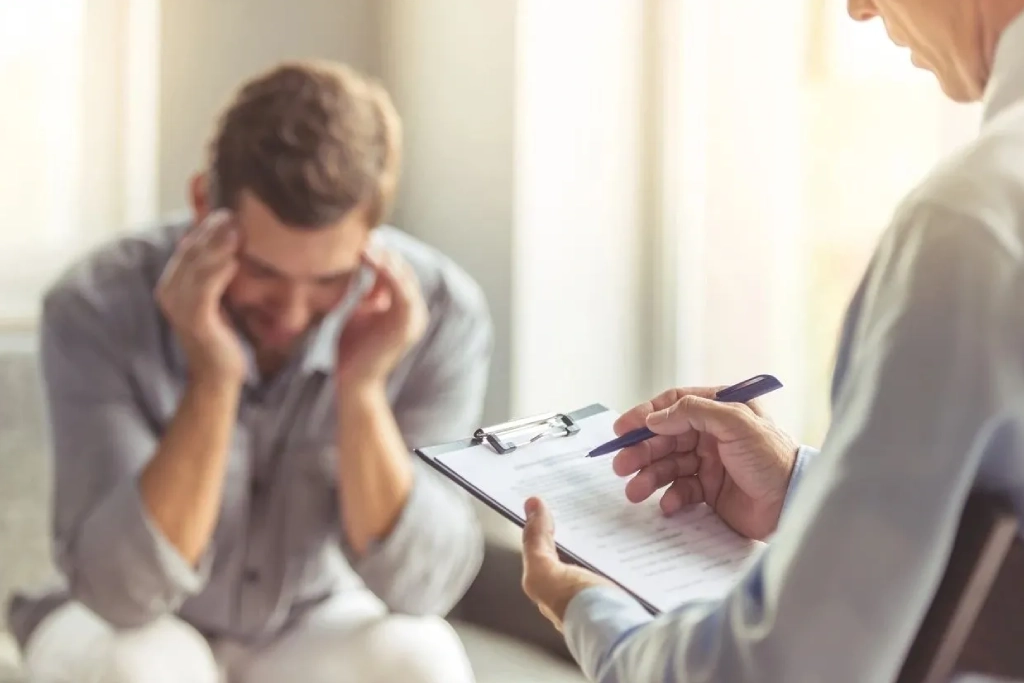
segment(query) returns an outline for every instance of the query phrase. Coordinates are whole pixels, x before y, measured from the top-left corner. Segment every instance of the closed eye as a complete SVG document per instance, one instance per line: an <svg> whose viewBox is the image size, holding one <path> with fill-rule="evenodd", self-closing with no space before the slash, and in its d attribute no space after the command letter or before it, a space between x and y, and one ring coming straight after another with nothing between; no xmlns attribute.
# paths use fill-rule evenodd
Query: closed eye
<svg viewBox="0 0 1024 683"><path fill-rule="evenodd" d="M349 272L316 278L315 282L318 286L325 287L331 287L343 285L351 278Z"/></svg>
<svg viewBox="0 0 1024 683"><path fill-rule="evenodd" d="M242 262L245 269L251 276L262 279L267 279L281 277L277 271L254 260L243 257Z"/></svg>

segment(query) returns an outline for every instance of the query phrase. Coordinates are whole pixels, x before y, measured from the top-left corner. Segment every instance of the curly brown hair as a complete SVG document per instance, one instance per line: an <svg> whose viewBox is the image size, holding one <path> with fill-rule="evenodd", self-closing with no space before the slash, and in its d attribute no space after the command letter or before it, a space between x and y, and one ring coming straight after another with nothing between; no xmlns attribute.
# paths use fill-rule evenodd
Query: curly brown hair
<svg viewBox="0 0 1024 683"><path fill-rule="evenodd" d="M321 61L285 62L243 84L221 114L208 148L210 193L213 205L236 209L240 191L248 188L288 226L317 229L334 223L356 208L366 211L370 228L382 222L390 210L399 175L401 144L401 124L388 93L378 84L344 64Z"/></svg>

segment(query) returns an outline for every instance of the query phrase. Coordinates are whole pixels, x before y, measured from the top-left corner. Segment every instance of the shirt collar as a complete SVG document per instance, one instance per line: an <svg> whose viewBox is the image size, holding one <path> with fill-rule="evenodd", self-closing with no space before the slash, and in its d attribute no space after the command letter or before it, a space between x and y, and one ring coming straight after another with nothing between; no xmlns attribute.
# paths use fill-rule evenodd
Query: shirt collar
<svg viewBox="0 0 1024 683"><path fill-rule="evenodd" d="M325 317L301 351L303 355L301 365L303 372L308 373L319 371L326 373L332 372L335 366L337 341L345 320L350 312L349 307L343 305Z"/></svg>
<svg viewBox="0 0 1024 683"><path fill-rule="evenodd" d="M358 303L374 284L374 273L369 267L362 265L357 272L349 289L343 300L331 313L327 315L314 332L303 352L302 367L304 372L320 371L325 372L332 372L336 363L338 337L346 321Z"/></svg>
<svg viewBox="0 0 1024 683"><path fill-rule="evenodd" d="M990 77L985 89L983 100L983 123L988 124L1002 112L1016 103L1024 99L1024 11L1009 24L998 39Z"/></svg>

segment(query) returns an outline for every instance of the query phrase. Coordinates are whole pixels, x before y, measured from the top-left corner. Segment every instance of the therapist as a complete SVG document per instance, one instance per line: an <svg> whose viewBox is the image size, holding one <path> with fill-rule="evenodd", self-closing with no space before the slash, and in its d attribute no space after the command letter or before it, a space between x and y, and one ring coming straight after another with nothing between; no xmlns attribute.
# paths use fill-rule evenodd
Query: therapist
<svg viewBox="0 0 1024 683"><path fill-rule="evenodd" d="M915 63L935 73L947 95L958 102L984 100L984 124L977 140L931 174L899 207L848 310L833 385L833 422L821 454L799 448L755 408L710 402L710 391L671 390L621 417L618 433L646 424L662 436L617 454L612 465L621 476L634 475L626 485L628 499L639 502L664 488L660 503L667 514L704 500L740 534L772 540L759 559L725 598L688 604L653 619L627 594L588 572L559 562L553 546L554 521L540 501L528 501L523 588L562 632L589 680L602 682L886 682L894 680L942 575L966 497L973 488L1007 492L1024 518L1024 0L849 0L849 14L859 21L881 16L894 43L910 47Z"/></svg>

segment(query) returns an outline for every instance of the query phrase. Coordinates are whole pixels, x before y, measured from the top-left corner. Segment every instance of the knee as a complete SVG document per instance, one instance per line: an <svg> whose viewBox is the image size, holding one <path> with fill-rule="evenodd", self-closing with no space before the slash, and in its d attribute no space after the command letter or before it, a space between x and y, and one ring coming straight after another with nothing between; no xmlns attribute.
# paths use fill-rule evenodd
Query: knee
<svg viewBox="0 0 1024 683"><path fill-rule="evenodd" d="M388 680L400 680L418 683L470 683L473 679L472 670L462 641L449 623L440 617L421 617L391 616L376 635L383 646L380 651L386 658L389 675Z"/></svg>
<svg viewBox="0 0 1024 683"><path fill-rule="evenodd" d="M391 615L353 629L349 627L313 629L284 636L283 640L248 661L238 673L248 683L276 683L289 680L300 680L304 683L442 683L472 683L473 677L468 658L458 636L448 623L439 618Z"/></svg>
<svg viewBox="0 0 1024 683"><path fill-rule="evenodd" d="M144 627L127 631L118 631L81 605L71 603L52 615L40 625L26 648L26 662L32 680L42 683L161 683L175 681L188 681L198 683L217 683L219 675L211 650L202 636L187 624L172 617L166 617Z"/></svg>
<svg viewBox="0 0 1024 683"><path fill-rule="evenodd" d="M198 683L218 683L220 676L212 651L203 637L193 628L181 621L167 617L144 627L130 631L114 633L108 641L100 668L102 672L98 679L104 683L137 683L153 681L194 681Z"/></svg>

